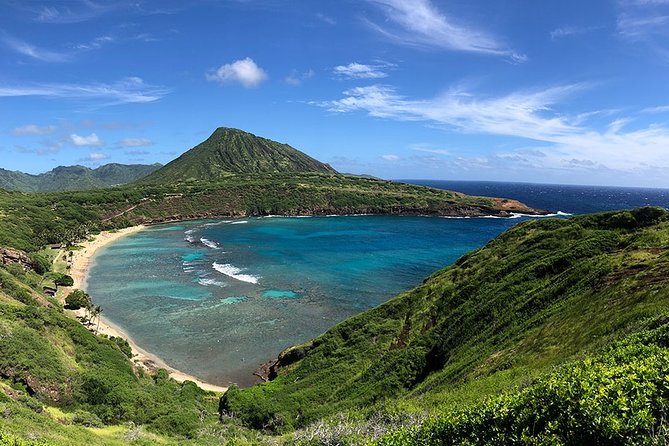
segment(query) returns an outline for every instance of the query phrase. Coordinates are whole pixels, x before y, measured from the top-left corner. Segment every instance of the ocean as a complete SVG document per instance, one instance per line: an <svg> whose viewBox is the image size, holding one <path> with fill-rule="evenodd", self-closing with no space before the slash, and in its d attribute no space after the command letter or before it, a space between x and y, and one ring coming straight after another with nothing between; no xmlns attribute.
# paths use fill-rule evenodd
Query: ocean
<svg viewBox="0 0 669 446"><path fill-rule="evenodd" d="M96 303L103 307L105 317L122 328L142 347L160 357L173 367L215 384L247 386L258 381L252 372L262 363L274 357L286 347L309 340L346 318L382 303L401 292L418 285L430 274L450 264L466 252L482 246L500 233L528 217L521 216L511 219L378 216L342 216L294 218L281 217L189 222L154 226L129 236L103 249L95 258L88 277L88 290ZM534 207L574 214L651 205L669 207L669 190L546 185L484 182L410 181L415 183L473 194L514 198Z"/></svg>

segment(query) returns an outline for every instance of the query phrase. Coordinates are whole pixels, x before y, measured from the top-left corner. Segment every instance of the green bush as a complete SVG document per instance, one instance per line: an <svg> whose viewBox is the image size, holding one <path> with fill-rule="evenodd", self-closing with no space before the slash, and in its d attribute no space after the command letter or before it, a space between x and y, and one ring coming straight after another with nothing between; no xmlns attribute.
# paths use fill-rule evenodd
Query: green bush
<svg viewBox="0 0 669 446"><path fill-rule="evenodd" d="M33 253L30 255L32 262L32 266L36 273L40 274L40 275L50 271L51 267L51 263L49 259L42 255L37 253Z"/></svg>
<svg viewBox="0 0 669 446"><path fill-rule="evenodd" d="M73 310L76 310L82 308L88 308L91 304L91 300L88 294L81 290L74 290L65 298L66 308Z"/></svg>
<svg viewBox="0 0 669 446"><path fill-rule="evenodd" d="M54 280L54 281L57 286L61 286L70 287L74 285L74 281L72 277L68 275L63 274L59 274Z"/></svg>
<svg viewBox="0 0 669 446"><path fill-rule="evenodd" d="M82 410L76 410L73 415L72 422L74 424L80 425L88 427L102 427L103 423L98 416L92 413Z"/></svg>

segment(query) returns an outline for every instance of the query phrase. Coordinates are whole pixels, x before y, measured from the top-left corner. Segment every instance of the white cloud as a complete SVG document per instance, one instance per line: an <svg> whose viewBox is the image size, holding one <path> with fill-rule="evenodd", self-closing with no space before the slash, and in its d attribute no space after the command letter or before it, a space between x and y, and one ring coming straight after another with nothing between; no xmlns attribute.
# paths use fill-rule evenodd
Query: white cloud
<svg viewBox="0 0 669 446"><path fill-rule="evenodd" d="M121 1L113 2L105 2L84 0L79 2L67 2L60 6L45 6L40 9L34 10L35 16L34 20L41 23L62 24L68 24L84 22L98 17L115 10L130 7L131 3Z"/></svg>
<svg viewBox="0 0 669 446"><path fill-rule="evenodd" d="M71 60L71 54L43 49L24 41L4 34L1 39L6 46L18 53L43 62L65 62Z"/></svg>
<svg viewBox="0 0 669 446"><path fill-rule="evenodd" d="M267 73L254 62L250 57L243 59L237 60L229 64L225 64L217 69L206 74L206 78L211 81L216 81L222 84L237 82L241 83L246 88L256 87L261 83L268 78Z"/></svg>
<svg viewBox="0 0 669 446"><path fill-rule="evenodd" d="M308 69L308 70L301 73L296 70L292 70L291 72L284 80L288 85L298 86L302 84L302 82L313 77L315 73L312 69Z"/></svg>
<svg viewBox="0 0 669 446"><path fill-rule="evenodd" d="M388 22L396 26L380 25L369 22L373 29L398 43L485 54L504 56L515 62L522 62L527 59L525 55L517 53L507 48L505 44L498 38L484 31L457 23L455 20L439 11L429 0L367 0L381 7L385 14Z"/></svg>
<svg viewBox="0 0 669 446"><path fill-rule="evenodd" d="M333 18L332 17L322 13L318 13L317 12L316 17L323 22L329 25L336 25L337 21Z"/></svg>
<svg viewBox="0 0 669 446"><path fill-rule="evenodd" d="M149 146L153 144L153 140L146 138L126 138L121 140L116 143L120 146L127 147L140 147Z"/></svg>
<svg viewBox="0 0 669 446"><path fill-rule="evenodd" d="M601 129L587 126L582 114L573 117L558 112L552 109L569 96L587 87L582 84L572 84L531 91L518 91L501 97L477 97L475 93L459 90L452 90L443 95L427 99L409 99L398 94L392 87L379 85L360 87L345 91L342 99L332 101L311 103L335 112L348 112L363 111L372 116L405 121L422 121L449 127L457 131L478 134L493 134L534 141L534 147L525 143L522 148L527 159L539 159L541 165L547 167L595 167L627 172L669 167L667 152L669 145L669 126L656 124L629 128L635 117L612 118L608 125ZM541 153L540 159L526 153Z"/></svg>
<svg viewBox="0 0 669 446"><path fill-rule="evenodd" d="M105 142L101 140L95 133L91 133L90 135L86 136L82 136L75 134L70 134L70 140L74 145L79 146L103 146Z"/></svg>
<svg viewBox="0 0 669 446"><path fill-rule="evenodd" d="M170 92L167 88L147 84L139 77L128 77L112 84L74 84L38 83L13 86L0 86L0 97L9 97L32 96L51 98L59 98L81 100L100 100L111 101L101 105L114 105L128 103L145 103L157 101Z"/></svg>
<svg viewBox="0 0 669 446"><path fill-rule="evenodd" d="M101 36L97 37L90 41L91 42L76 45L76 49L84 51L99 49L106 44L114 42L116 39L115 37L106 35L107 36Z"/></svg>
<svg viewBox="0 0 669 446"><path fill-rule="evenodd" d="M88 158L92 161L97 161L107 159L109 158L109 156L105 154L101 153L91 153Z"/></svg>
<svg viewBox="0 0 669 446"><path fill-rule="evenodd" d="M669 105L662 105L664 106L659 106L646 108L641 111L644 113L669 113Z"/></svg>
<svg viewBox="0 0 669 446"><path fill-rule="evenodd" d="M382 70L395 66L390 64L376 65L361 64L356 62L353 62L347 65L334 66L333 73L339 77L349 79L376 79L388 77L388 74Z"/></svg>
<svg viewBox="0 0 669 446"><path fill-rule="evenodd" d="M665 61L669 61L669 7L669 1L665 0L618 0L618 7L617 30L620 37L634 45L635 49L640 43Z"/></svg>
<svg viewBox="0 0 669 446"><path fill-rule="evenodd" d="M601 28L593 26L584 27L569 25L566 26L559 27L554 30L550 32L551 40L557 40L563 38L570 37L578 35L586 34Z"/></svg>
<svg viewBox="0 0 669 446"><path fill-rule="evenodd" d="M387 161L397 161L401 159L398 155L392 154L385 154L387 155L383 155L382 158L383 159Z"/></svg>
<svg viewBox="0 0 669 446"><path fill-rule="evenodd" d="M445 149L436 148L428 144L413 144L409 146L411 150L430 153L438 154L442 155L446 155L450 154L450 151Z"/></svg>
<svg viewBox="0 0 669 446"><path fill-rule="evenodd" d="M90 163L97 163L101 161L106 160L110 158L110 156L106 154L98 152L92 152L94 153L90 153L85 157L78 160L79 162Z"/></svg>
<svg viewBox="0 0 669 446"><path fill-rule="evenodd" d="M577 130L565 119L558 116L548 119L541 116L550 106L567 95L585 87L580 84L554 87L535 91L521 91L503 97L478 99L468 92L456 89L431 99L411 100L397 94L393 87L378 85L354 88L344 92L344 98L333 101L314 103L331 111L340 112L365 111L373 116L409 121L430 121L442 124L447 124L465 131L490 133L513 136L522 135L527 138L542 140L548 135L557 135Z"/></svg>
<svg viewBox="0 0 669 446"><path fill-rule="evenodd" d="M55 131L56 127L51 125L49 126L40 126L33 124L30 124L18 127L11 130L11 133L16 136L37 135L43 135L51 133Z"/></svg>

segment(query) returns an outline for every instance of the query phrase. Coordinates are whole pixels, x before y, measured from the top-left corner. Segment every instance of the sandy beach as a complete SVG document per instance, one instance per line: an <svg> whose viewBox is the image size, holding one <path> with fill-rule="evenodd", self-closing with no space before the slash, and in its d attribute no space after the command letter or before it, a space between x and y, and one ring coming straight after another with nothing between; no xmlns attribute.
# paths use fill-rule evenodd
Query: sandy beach
<svg viewBox="0 0 669 446"><path fill-rule="evenodd" d="M154 371L159 368L167 369L171 377L180 382L188 380L194 382L203 389L219 392L225 392L227 388L202 381L193 376L177 370L167 365L163 360L141 348L121 329L102 317L99 326L98 332L110 336L122 337L127 340L133 351L133 360L138 366L150 371ZM96 252L105 246L126 236L141 230L145 226L136 226L112 232L105 231L88 241L80 243L82 249L73 251L69 273L75 282L73 288L86 290L86 281L88 269ZM96 296L91 296L94 301Z"/></svg>

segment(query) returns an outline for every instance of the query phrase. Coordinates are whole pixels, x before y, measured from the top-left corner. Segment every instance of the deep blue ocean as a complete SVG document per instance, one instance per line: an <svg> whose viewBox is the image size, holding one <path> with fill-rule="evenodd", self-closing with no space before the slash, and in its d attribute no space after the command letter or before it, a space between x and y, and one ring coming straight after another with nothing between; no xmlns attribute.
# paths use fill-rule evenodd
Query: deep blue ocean
<svg viewBox="0 0 669 446"><path fill-rule="evenodd" d="M88 278L88 290L96 303L103 307L105 317L125 330L140 346L164 359L169 365L213 383L248 385L258 381L251 373L263 362L275 356L284 348L311 339L347 317L378 305L390 298L421 283L425 277L453 262L464 253L482 246L503 231L528 217L508 219L375 216L294 218L277 217L236 220L188 222L155 226L129 236L107 247L96 256ZM613 188L482 182L411 182L474 194L518 199L531 206L573 214L650 205L669 207L669 190Z"/></svg>

